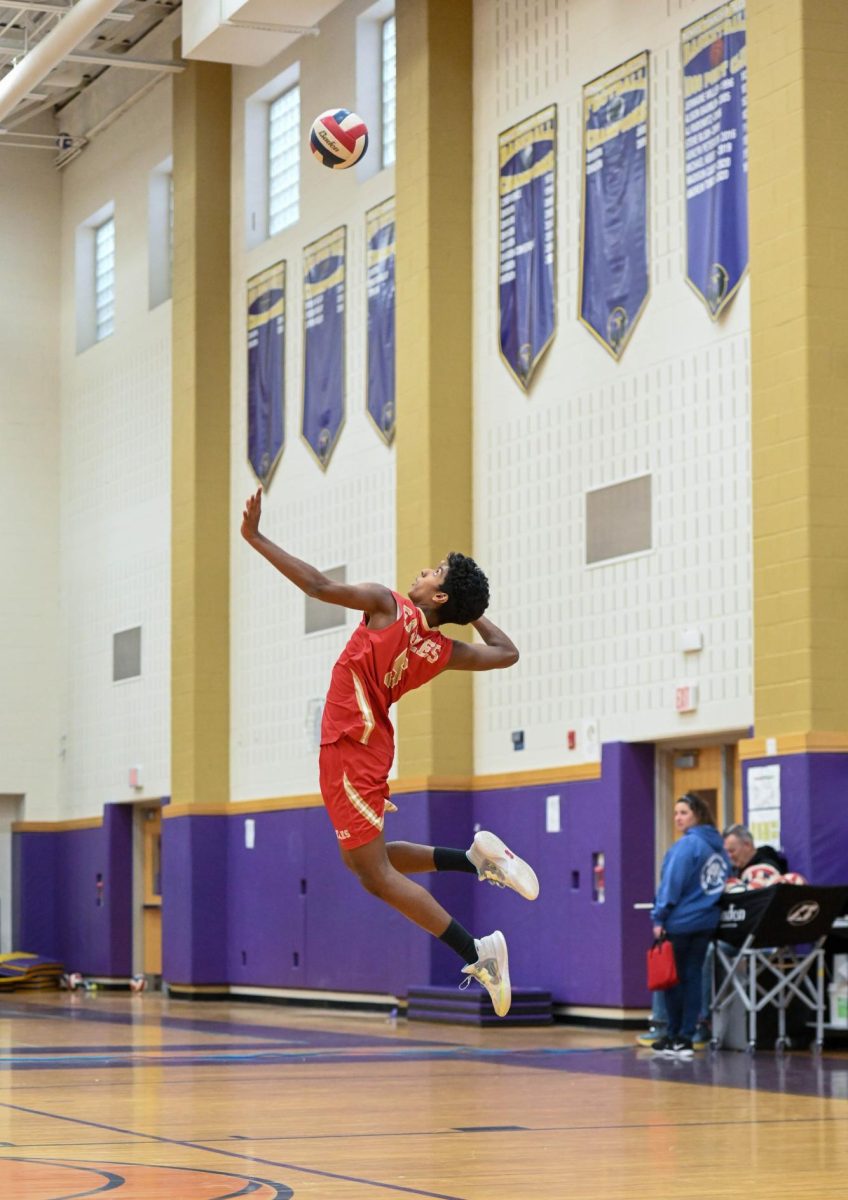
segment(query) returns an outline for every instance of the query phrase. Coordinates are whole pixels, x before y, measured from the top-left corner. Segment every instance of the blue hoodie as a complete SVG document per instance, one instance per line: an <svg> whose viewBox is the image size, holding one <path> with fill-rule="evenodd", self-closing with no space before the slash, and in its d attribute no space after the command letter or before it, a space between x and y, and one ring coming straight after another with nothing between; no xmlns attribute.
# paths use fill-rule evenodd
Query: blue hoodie
<svg viewBox="0 0 848 1200"><path fill-rule="evenodd" d="M668 933L685 933L713 930L719 925L719 905L730 870L730 864L723 845L723 840L717 829L710 825L694 825L668 850L663 860L660 882L652 914L653 922L664 927Z"/></svg>

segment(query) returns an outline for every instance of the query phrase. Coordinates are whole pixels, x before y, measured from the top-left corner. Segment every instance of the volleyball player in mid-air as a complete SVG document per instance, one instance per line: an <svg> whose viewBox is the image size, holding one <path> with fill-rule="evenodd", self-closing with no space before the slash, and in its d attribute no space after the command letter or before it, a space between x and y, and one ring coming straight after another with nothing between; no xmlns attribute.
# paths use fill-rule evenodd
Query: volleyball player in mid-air
<svg viewBox="0 0 848 1200"><path fill-rule="evenodd" d="M363 617L334 666L323 712L319 768L321 794L336 833L343 861L367 890L445 943L465 961L463 973L478 980L490 994L495 1012L502 1017L509 1011L511 997L506 940L499 930L477 940L409 875L434 871L466 871L500 886L511 888L530 901L538 896L539 887L535 872L493 833L478 831L469 850L384 841L384 812L397 810L389 799L388 777L394 754L394 736L388 708L404 694L447 670L479 671L510 667L518 661L518 650L507 635L483 616L490 596L486 576L472 559L454 552L435 567L420 571L406 597L377 583L347 584L334 581L317 569L287 553L260 532L262 488L245 502L241 531L246 541L297 587L313 598L363 612ZM473 625L485 644L469 644L446 637L440 627L448 623Z"/></svg>

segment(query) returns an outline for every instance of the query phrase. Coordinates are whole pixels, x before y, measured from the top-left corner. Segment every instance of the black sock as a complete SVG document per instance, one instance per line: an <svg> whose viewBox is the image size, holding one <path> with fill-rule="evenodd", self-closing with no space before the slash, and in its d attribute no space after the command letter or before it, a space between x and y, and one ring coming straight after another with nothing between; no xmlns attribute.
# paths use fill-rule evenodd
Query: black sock
<svg viewBox="0 0 848 1200"><path fill-rule="evenodd" d="M439 847L434 847L433 853L435 869L439 871L462 871L477 874L477 869L467 856L465 851L458 849Z"/></svg>
<svg viewBox="0 0 848 1200"><path fill-rule="evenodd" d="M478 954L474 939L470 933L453 918L448 927L439 939L451 948L468 964L477 962Z"/></svg>

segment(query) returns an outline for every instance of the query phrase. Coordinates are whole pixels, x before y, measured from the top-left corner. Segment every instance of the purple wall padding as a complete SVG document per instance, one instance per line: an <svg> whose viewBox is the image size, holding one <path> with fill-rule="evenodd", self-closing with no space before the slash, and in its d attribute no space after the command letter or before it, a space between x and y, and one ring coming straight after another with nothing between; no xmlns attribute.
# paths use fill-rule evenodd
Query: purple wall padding
<svg viewBox="0 0 848 1200"><path fill-rule="evenodd" d="M651 940L646 913L634 910L635 903L652 901L654 890L654 817L653 746L616 743L604 746L601 779L479 793L474 800L475 822L501 836L514 850L533 864L540 879L540 898L530 904L513 893L482 886L476 900L477 937L499 927L507 937L513 985L550 990L557 1004L610 1006L644 1006L650 1002L645 982L645 952ZM605 901L600 904L593 899L592 855L600 851L605 855ZM561 833L545 831L546 796L560 795Z"/></svg>
<svg viewBox="0 0 848 1200"><path fill-rule="evenodd" d="M23 832L13 833L13 856L15 911L15 949L46 955L60 960L69 972L76 971L89 975L126 977L132 970L132 808L116 804L105 806L103 824L98 828L43 833ZM102 888L97 888L98 874L102 881Z"/></svg>
<svg viewBox="0 0 848 1200"><path fill-rule="evenodd" d="M234 984L404 994L411 979L452 980L458 978L457 956L364 890L342 863L332 827L323 808L238 814L229 819L227 850L228 882L227 979ZM444 845L471 845L471 802L463 792L426 798L418 795L398 797L399 813L388 816L387 838ZM432 873L418 878L458 920L469 923L473 908L474 876ZM254 821L254 847L246 848L245 821ZM180 936L168 917L168 939L175 952ZM173 821L164 823L169 840Z"/></svg>
<svg viewBox="0 0 848 1200"><path fill-rule="evenodd" d="M800 872L813 884L822 886L848 883L848 753L811 753L745 761L743 765L744 797L746 820L748 811L748 770L752 767L779 763L781 790L781 842L791 870Z"/></svg>
<svg viewBox="0 0 848 1200"><path fill-rule="evenodd" d="M654 852L653 747L612 743L604 747L600 779L476 792L402 794L396 798L400 812L386 816L386 839L468 848L475 828L490 828L536 867L541 883L541 897L531 904L512 892L479 883L472 873L430 873L417 878L477 938L499 927L507 937L514 986L550 990L556 1003L618 1007L647 1006L643 958L650 938L648 917L632 905L652 900ZM454 953L368 893L342 863L333 831L323 807L227 815L186 815L162 821L163 977L171 984L226 984L405 995L410 986L452 986L461 983L461 963ZM90 974L127 975L131 969L132 807L107 805L103 829L15 835L15 863L21 949L61 956L68 968ZM592 854L605 853L605 903L593 899ZM545 831L546 796L560 795L562 831ZM104 873L104 906L96 906L96 872ZM245 820L254 821L254 847L246 848Z"/></svg>
<svg viewBox="0 0 848 1200"><path fill-rule="evenodd" d="M224 816L200 815L162 819L162 935L163 979L173 983L218 984L227 982L228 918L228 865L227 858L228 818Z"/></svg>

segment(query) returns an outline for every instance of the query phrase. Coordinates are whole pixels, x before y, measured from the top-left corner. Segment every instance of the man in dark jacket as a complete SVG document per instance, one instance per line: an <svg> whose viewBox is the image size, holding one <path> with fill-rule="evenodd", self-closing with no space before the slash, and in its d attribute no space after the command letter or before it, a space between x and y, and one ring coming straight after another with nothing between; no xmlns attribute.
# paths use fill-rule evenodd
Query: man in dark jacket
<svg viewBox="0 0 848 1200"><path fill-rule="evenodd" d="M788 868L788 862L784 855L769 845L755 847L752 833L745 825L734 824L724 830L724 847L731 862L736 876L741 878L743 871L751 866L764 864L772 866L781 874L785 874Z"/></svg>

